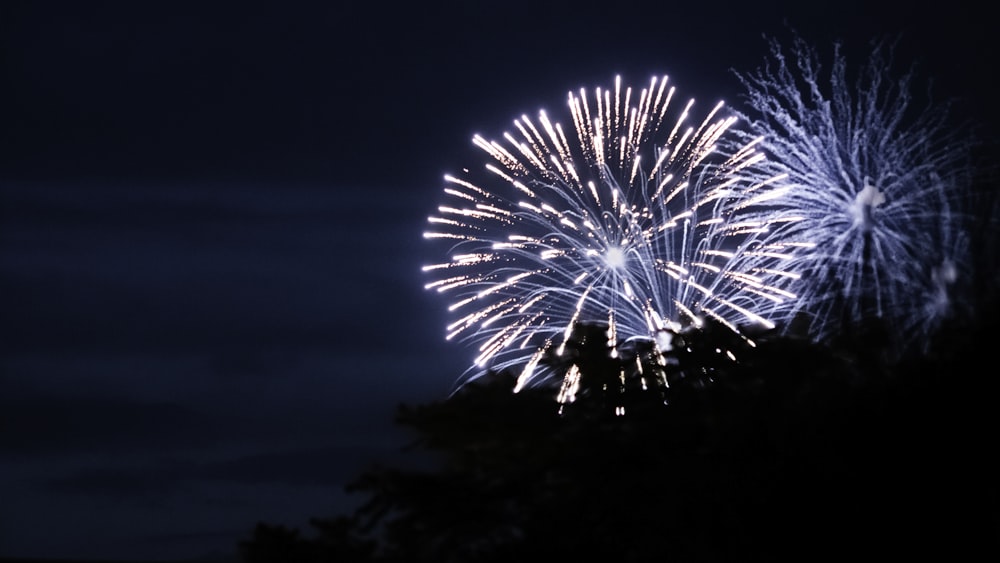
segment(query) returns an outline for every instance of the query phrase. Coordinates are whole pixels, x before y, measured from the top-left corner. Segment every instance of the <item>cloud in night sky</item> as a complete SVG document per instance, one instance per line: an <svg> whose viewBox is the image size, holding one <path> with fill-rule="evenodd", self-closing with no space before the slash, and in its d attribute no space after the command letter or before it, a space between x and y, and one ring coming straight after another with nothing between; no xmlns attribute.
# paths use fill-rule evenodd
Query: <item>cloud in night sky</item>
<svg viewBox="0 0 1000 563"><path fill-rule="evenodd" d="M338 512L352 503L340 490L367 463L396 454L404 440L390 422L397 403L444 395L458 374L458 362L427 365L427 350L444 347L439 332L426 330L427 297L415 281L419 268L419 222L413 218L418 199L367 189L330 191L316 188L220 186L193 187L21 186L8 184L0 190L5 205L0 237L18 242L0 255L0 289L7 299L0 378L0 460L6 461L0 493L19 513L0 513L0 528L12 553L28 552L43 539L36 522L69 529L94 527L94 536L51 546L49 555L67 557L91 541L99 553L129 557L136 537L125 514L129 505L153 519L161 507L200 517L165 528L197 538L205 520L246 521L243 531L228 529L229 545L260 519L302 522L309 516ZM87 506L105 509L111 522L122 513L121 534L81 521Z"/></svg>

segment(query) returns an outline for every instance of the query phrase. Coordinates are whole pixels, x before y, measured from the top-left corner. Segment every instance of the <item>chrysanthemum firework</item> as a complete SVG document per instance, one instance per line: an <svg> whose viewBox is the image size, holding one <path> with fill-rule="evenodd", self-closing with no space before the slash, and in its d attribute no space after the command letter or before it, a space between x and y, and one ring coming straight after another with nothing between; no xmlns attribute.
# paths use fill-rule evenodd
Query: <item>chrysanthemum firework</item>
<svg viewBox="0 0 1000 563"><path fill-rule="evenodd" d="M447 243L447 260L423 268L434 279L425 287L452 297L448 310L455 318L447 327L447 338L466 338L478 347L470 372L474 374L517 366L522 369L519 386L547 379L538 365L544 353L560 353L577 322L606 323L609 350L633 338L669 347L669 333L711 317L738 332L745 326L772 328L770 320L754 312L762 301L781 303L795 296L775 285L764 284L761 275L795 277L781 272L789 248L756 244L756 237L773 227L760 209L773 194L772 182L755 175L750 182L742 170L758 166L762 156L751 141L731 152L717 150L737 119L719 102L700 121L691 118L694 99L680 103L666 76L653 78L640 92L623 86L619 77L611 88L568 93L569 130L543 110L534 119L524 116L514 121L515 133L504 133L498 142L476 135L472 142L488 156L483 170L445 177L445 201L429 219L431 228L424 237Z"/></svg>
<svg viewBox="0 0 1000 563"><path fill-rule="evenodd" d="M829 68L824 70L819 51L796 35L787 50L776 39L769 39L770 57L755 73L736 73L747 91L749 128L736 133L736 139L764 138L760 148L770 157L751 172L763 179L778 176L788 189L776 203L775 216L794 215L809 219L787 223L768 234L776 240L810 243L813 250L802 254L788 266L804 276L790 287L800 298L777 305L789 315L803 313L807 334L819 340L877 325L888 338L887 351L894 356L921 342L953 306L956 296L952 289L966 268L968 243L962 209L968 194L970 141L965 132L949 123L948 105L931 103L916 108L914 66L893 79L895 42L875 41L868 60L850 69L840 44L835 43Z"/></svg>

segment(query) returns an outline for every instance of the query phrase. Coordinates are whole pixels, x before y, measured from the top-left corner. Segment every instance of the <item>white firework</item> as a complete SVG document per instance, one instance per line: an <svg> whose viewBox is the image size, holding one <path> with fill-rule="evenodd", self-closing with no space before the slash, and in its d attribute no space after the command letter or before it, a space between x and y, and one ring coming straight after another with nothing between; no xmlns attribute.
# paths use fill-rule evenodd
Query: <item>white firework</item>
<svg viewBox="0 0 1000 563"><path fill-rule="evenodd" d="M525 115L513 122L517 133L504 133L500 142L476 135L472 142L489 157L482 171L445 177L445 201L429 219L431 229L423 236L448 243L447 261L422 268L434 279L425 287L452 297L448 309L454 318L447 328L447 337L471 340L477 347L472 373L518 366L522 369L519 387L547 379L538 365L544 352L560 353L577 321L607 323L609 348L631 339L643 339L666 348L668 333L711 317L737 331L746 326L773 328L772 322L754 311L762 301L781 303L795 297L777 284L764 284L763 271L779 272L789 250L777 243L764 247L755 239L772 227L762 206L778 189L771 179L749 181L742 171L758 166L762 156L751 142L732 151L717 150L737 120L719 102L701 121L691 121L694 100L679 102L666 76L653 78L639 93L615 80L614 88L568 94L569 132L543 110L533 119Z"/></svg>
<svg viewBox="0 0 1000 563"><path fill-rule="evenodd" d="M749 128L736 134L737 139L763 137L762 148L770 157L751 173L766 178L781 174L788 190L776 203L774 213L801 216L809 220L788 223L770 233L776 240L810 242L813 250L800 254L790 267L804 275L792 287L800 299L780 305L807 320L805 332L816 339L825 339L878 322L887 331L889 355L902 353L925 338L954 307L956 281L966 272L968 243L964 210L970 181L969 154L971 143L965 132L951 125L946 105L916 106L912 90L916 79L913 66L897 79L892 78L894 43L874 42L869 59L855 69L849 69L840 44L835 44L830 68L824 70L819 52L796 35L787 53L776 39L769 40L770 56L755 73L736 73L747 91Z"/></svg>

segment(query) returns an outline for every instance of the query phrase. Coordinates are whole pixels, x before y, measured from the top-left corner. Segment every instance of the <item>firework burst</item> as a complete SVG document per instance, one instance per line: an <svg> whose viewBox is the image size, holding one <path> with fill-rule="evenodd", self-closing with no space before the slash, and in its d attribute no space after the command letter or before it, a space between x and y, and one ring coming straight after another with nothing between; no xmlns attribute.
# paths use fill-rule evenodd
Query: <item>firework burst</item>
<svg viewBox="0 0 1000 563"><path fill-rule="evenodd" d="M757 237L772 227L764 213L757 213L777 188L772 179L748 178L743 171L757 167L762 157L752 141L731 151L717 150L737 119L719 103L700 121L690 118L694 100L679 102L666 77L654 77L640 92L623 86L617 77L612 88L569 93L567 102L571 127L568 131L543 110L533 119L525 115L513 122L517 133L504 133L500 142L476 135L472 142L489 157L482 171L445 176L445 201L429 219L430 227L424 237L446 243L448 260L422 268L432 279L425 287L450 296L448 338L466 339L478 346L471 373L520 366L519 387L546 379L538 365L545 352L560 354L577 323L605 323L612 356L618 343L639 339L669 347L665 334L710 318L736 331L745 326L772 328L772 322L754 312L761 301L780 303L795 297L777 284L763 283L763 272L781 272L781 263L789 258L787 246L757 244Z"/></svg>
<svg viewBox="0 0 1000 563"><path fill-rule="evenodd" d="M911 87L915 78L912 67L898 81L891 78L894 44L875 41L870 57L851 80L840 44L835 44L828 76L824 73L818 51L796 36L788 52L775 40L769 40L770 58L756 73L737 74L747 91L750 127L736 134L737 139L763 137L762 149L770 157L750 173L765 178L781 175L789 189L776 203L775 215L786 213L809 219L787 223L769 233L777 240L811 242L813 250L800 254L790 267L804 276L790 287L801 299L780 304L791 315L804 312L808 335L822 339L878 321L887 333L890 354L900 353L925 337L954 306L954 286L966 269L968 243L961 211L969 183L969 141L960 130L949 126L947 106L915 107Z"/></svg>

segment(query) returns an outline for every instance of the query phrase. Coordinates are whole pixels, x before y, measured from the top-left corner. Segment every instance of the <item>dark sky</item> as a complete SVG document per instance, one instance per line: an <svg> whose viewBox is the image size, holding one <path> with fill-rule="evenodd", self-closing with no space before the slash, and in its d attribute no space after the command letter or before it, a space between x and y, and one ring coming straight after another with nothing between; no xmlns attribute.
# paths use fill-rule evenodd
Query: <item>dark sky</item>
<svg viewBox="0 0 1000 563"><path fill-rule="evenodd" d="M404 441L391 422L395 405L444 397L473 354L444 340L444 304L423 290L420 265L434 260L420 233L436 204L443 174L483 162L469 143L474 132L497 136L520 114L561 108L567 91L610 84L616 74L641 83L667 73L685 96L737 103L738 85L729 69L752 70L765 57L764 33L782 36L790 25L820 48L842 38L852 52L864 54L869 38L902 33L902 54L918 63L940 95L962 98L961 113L996 127L994 20L971 2L948 2L932 8L872 2L583 2L418 3L259 2L5 2L0 5L0 448L0 557L182 558L231 553L259 520L302 526L310 516L336 515L353 501L341 489L371 459L392 455Z"/></svg>

